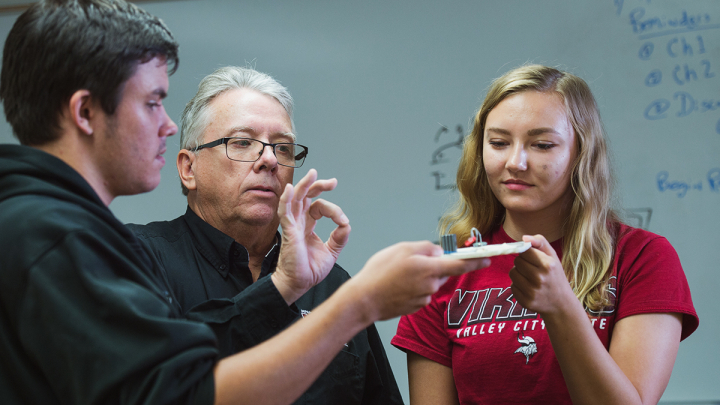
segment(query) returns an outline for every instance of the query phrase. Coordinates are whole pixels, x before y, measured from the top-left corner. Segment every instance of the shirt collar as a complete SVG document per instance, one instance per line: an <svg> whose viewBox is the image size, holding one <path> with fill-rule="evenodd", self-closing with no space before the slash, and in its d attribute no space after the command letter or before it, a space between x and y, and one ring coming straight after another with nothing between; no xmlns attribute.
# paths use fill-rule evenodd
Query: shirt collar
<svg viewBox="0 0 720 405"><path fill-rule="evenodd" d="M276 247L278 252L279 252L280 240L280 236L279 232L276 232L276 233L273 246L271 248L265 256L266 259L270 257L274 253L276 253Z"/></svg>
<svg viewBox="0 0 720 405"><path fill-rule="evenodd" d="M281 244L281 240L280 233L276 231L275 239L275 243L265 256L265 258L263 261L260 277L263 277L275 271L276 266L279 255Z"/></svg>
<svg viewBox="0 0 720 405"><path fill-rule="evenodd" d="M188 206L184 217L194 237L195 247L211 264L224 277L226 277L230 268L229 263L231 255L234 251L238 251L242 261L248 262L248 254L246 249L232 238L209 224L202 219Z"/></svg>
<svg viewBox="0 0 720 405"><path fill-rule="evenodd" d="M231 237L201 219L188 205L184 218L193 235L196 249L200 252L223 277L227 277L231 260L237 260L247 264L249 261L249 255L245 247L238 243ZM262 267L261 277L274 271L277 261L281 244L280 234L276 230L275 243L265 256ZM237 251L238 255L234 256Z"/></svg>

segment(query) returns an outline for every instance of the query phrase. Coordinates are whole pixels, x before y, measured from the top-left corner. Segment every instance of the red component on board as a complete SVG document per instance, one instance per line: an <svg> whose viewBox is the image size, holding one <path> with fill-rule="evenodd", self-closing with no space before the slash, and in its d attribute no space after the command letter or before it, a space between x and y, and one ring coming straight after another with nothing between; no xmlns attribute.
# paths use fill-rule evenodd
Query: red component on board
<svg viewBox="0 0 720 405"><path fill-rule="evenodd" d="M476 238L474 237L475 236L471 237L467 240L464 243L464 247L470 247L476 242Z"/></svg>

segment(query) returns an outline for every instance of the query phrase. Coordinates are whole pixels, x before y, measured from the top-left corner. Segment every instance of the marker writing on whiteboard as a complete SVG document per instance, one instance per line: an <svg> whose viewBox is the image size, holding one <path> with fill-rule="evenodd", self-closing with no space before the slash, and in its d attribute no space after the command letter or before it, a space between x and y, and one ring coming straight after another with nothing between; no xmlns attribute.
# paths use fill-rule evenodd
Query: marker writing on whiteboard
<svg viewBox="0 0 720 405"><path fill-rule="evenodd" d="M688 192L693 191L703 192L705 189L715 193L720 193L720 168L713 168L708 171L704 179L684 181L671 179L669 172L665 171L659 172L656 177L656 184L660 192L674 192L680 198L684 198Z"/></svg>

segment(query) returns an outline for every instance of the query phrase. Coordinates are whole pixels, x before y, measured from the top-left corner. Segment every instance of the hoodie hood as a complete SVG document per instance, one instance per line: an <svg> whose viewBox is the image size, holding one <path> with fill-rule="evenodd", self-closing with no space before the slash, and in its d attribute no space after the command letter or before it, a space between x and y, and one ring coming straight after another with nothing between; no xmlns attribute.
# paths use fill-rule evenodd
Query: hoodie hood
<svg viewBox="0 0 720 405"><path fill-rule="evenodd" d="M4 202L12 198L25 196L48 197L76 205L100 218L119 232L129 240L133 240L132 234L113 214L90 185L80 174L67 164L55 156L35 148L26 146L5 144L0 146L0 217L3 217L1 208Z"/></svg>
<svg viewBox="0 0 720 405"><path fill-rule="evenodd" d="M0 202L12 197L29 194L53 196L85 204L99 205L106 208L97 194L82 176L59 158L38 149L26 146L16 145L0 145Z"/></svg>

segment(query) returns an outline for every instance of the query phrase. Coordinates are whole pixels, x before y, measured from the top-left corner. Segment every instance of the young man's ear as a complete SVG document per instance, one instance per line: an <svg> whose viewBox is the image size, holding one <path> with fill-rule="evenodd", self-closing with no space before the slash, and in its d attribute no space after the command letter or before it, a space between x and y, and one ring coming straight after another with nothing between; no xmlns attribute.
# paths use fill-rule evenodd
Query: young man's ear
<svg viewBox="0 0 720 405"><path fill-rule="evenodd" d="M186 149L182 149L178 154L176 163L179 176L183 185L189 190L194 190L197 188L194 175L194 165L196 157L196 154Z"/></svg>
<svg viewBox="0 0 720 405"><path fill-rule="evenodd" d="M93 120L96 115L96 109L99 107L92 97L88 90L81 89L72 94L69 103L69 117L73 124L83 133L87 135L92 135L94 131L93 124Z"/></svg>

